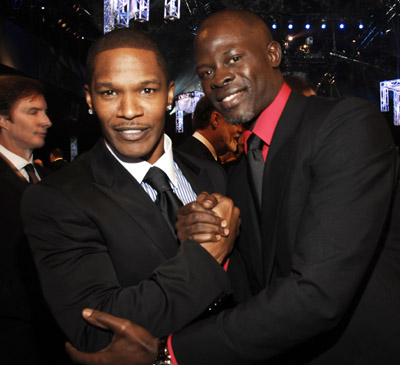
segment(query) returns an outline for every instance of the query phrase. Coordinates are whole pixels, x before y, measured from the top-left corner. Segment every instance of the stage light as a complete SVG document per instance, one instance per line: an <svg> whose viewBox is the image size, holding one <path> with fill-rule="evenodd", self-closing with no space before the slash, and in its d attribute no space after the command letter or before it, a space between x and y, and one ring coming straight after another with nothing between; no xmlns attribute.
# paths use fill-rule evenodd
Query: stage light
<svg viewBox="0 0 400 365"><path fill-rule="evenodd" d="M136 0L131 3L132 7L132 11L134 15L134 20L141 23L150 21L149 20L150 6L150 0Z"/></svg>
<svg viewBox="0 0 400 365"><path fill-rule="evenodd" d="M345 24L341 22L339 25L339 29L344 29L345 28Z"/></svg>
<svg viewBox="0 0 400 365"><path fill-rule="evenodd" d="M292 30L293 28L293 24L291 23L288 24L288 29Z"/></svg>
<svg viewBox="0 0 400 365"><path fill-rule="evenodd" d="M326 29L326 23L322 23L321 26L322 29Z"/></svg>
<svg viewBox="0 0 400 365"><path fill-rule="evenodd" d="M363 29L364 27L363 23L361 22L363 21L359 21L358 27L359 29Z"/></svg>
<svg viewBox="0 0 400 365"><path fill-rule="evenodd" d="M288 40L289 42L293 40L295 38L292 36L288 36Z"/></svg>
<svg viewBox="0 0 400 365"><path fill-rule="evenodd" d="M383 112L387 112L390 110L389 105L389 92L393 92L393 105L394 121L394 125L399 126L400 124L400 79L393 80L389 80L380 82L380 94L381 98L380 102L381 106L380 110Z"/></svg>
<svg viewBox="0 0 400 365"><path fill-rule="evenodd" d="M165 0L164 9L164 19L173 20L181 19L180 18L180 0Z"/></svg>
<svg viewBox="0 0 400 365"><path fill-rule="evenodd" d="M275 29L273 30L277 29L277 24L275 23L273 24L272 25L272 29Z"/></svg>
<svg viewBox="0 0 400 365"><path fill-rule="evenodd" d="M311 26L308 22L306 25L305 23L305 29L309 30Z"/></svg>

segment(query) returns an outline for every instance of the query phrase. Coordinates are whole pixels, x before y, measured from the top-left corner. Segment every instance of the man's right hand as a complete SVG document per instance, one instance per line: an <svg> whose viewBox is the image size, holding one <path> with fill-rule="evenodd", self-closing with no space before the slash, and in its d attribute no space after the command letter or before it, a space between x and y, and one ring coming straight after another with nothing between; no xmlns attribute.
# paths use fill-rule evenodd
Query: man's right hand
<svg viewBox="0 0 400 365"><path fill-rule="evenodd" d="M213 194L203 193L198 196L197 200L179 209L177 213L177 221L176 225L178 238L182 242L188 238L192 239L199 243L221 264L227 255L231 252L235 240L239 232L240 220L240 210L234 205L232 200L219 194Z"/></svg>
<svg viewBox="0 0 400 365"><path fill-rule="evenodd" d="M153 364L158 352L158 339L154 337L144 328L125 319L113 316L107 313L101 311L89 309L85 309L81 315L91 324L107 330L114 331L114 336L112 342L105 348L95 353L88 353L82 352L73 347L70 343L66 343L66 349L72 360L80 364L94 365L98 364L107 365L148 365Z"/></svg>

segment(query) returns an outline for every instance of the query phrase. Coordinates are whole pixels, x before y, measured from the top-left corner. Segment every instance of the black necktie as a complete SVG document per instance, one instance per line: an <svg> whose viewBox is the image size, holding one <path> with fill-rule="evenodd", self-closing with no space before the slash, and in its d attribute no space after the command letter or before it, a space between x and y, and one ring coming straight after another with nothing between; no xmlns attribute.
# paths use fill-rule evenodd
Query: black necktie
<svg viewBox="0 0 400 365"><path fill-rule="evenodd" d="M249 179L257 207L259 213L261 210L262 184L265 163L263 157L262 153L262 149L264 142L256 135L252 133L249 138L247 142L247 153L248 169Z"/></svg>
<svg viewBox="0 0 400 365"><path fill-rule="evenodd" d="M23 167L28 174L29 178L29 183L34 184L38 182L39 180L36 175L35 172L33 164L30 163Z"/></svg>
<svg viewBox="0 0 400 365"><path fill-rule="evenodd" d="M156 204L159 208L164 217L169 224L171 229L175 234L176 212L183 204L172 190L167 176L164 171L156 167L151 167L147 173L143 181L147 183L157 191Z"/></svg>

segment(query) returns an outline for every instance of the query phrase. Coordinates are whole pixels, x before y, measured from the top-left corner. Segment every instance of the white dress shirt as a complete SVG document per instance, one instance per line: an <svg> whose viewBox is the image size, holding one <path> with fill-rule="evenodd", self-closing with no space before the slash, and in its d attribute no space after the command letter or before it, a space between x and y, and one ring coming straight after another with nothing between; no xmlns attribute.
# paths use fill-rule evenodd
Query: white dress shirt
<svg viewBox="0 0 400 365"><path fill-rule="evenodd" d="M174 192L182 202L184 205L193 201L196 200L197 195L193 190L190 184L183 174L178 165L173 159L172 142L168 135L164 134L164 154L152 165L146 161L139 159L133 162L125 162L120 159L106 142L106 146L119 163L136 179L153 201L156 201L157 192L148 183L142 182L148 171L152 166L156 166L165 172L168 177L169 181Z"/></svg>
<svg viewBox="0 0 400 365"><path fill-rule="evenodd" d="M33 154L31 157L30 161L28 161L22 157L10 151L6 148L0 144L0 152L3 156L7 158L7 160L16 168L14 169L18 170L25 178L29 183L29 178L28 174L24 168L27 164L32 163L33 165ZM40 176L36 170L35 168L35 174L39 180L41 180Z"/></svg>

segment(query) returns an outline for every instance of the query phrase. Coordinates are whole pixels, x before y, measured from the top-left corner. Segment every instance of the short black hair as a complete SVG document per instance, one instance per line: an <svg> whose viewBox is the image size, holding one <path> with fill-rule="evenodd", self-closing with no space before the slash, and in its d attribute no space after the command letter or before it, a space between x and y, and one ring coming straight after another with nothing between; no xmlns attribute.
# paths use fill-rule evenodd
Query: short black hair
<svg viewBox="0 0 400 365"><path fill-rule="evenodd" d="M59 148L54 148L50 151L50 155L51 154L56 158L63 158L63 153L61 149Z"/></svg>
<svg viewBox="0 0 400 365"><path fill-rule="evenodd" d="M30 78L25 76L17 75L0 75L0 115L7 117L9 117L11 112L15 105L19 100L27 97L39 95L43 95L45 87L43 83L35 79Z"/></svg>
<svg viewBox="0 0 400 365"><path fill-rule="evenodd" d="M109 50L120 48L133 48L147 50L154 52L158 63L165 75L168 83L169 79L169 76L167 64L164 54L158 44L149 36L140 31L129 28L118 28L101 36L93 43L89 49L86 62L86 75L88 86L91 83L94 70L94 61L96 56L100 53Z"/></svg>
<svg viewBox="0 0 400 365"><path fill-rule="evenodd" d="M203 130L207 128L209 126L210 122L211 115L216 109L214 106L206 96L204 96L197 102L195 110L193 115L192 126L194 131L199 130Z"/></svg>

